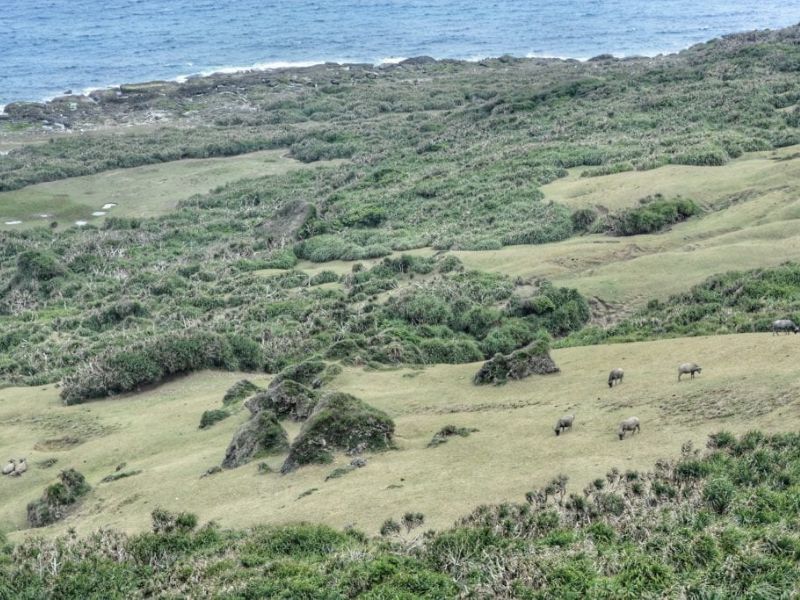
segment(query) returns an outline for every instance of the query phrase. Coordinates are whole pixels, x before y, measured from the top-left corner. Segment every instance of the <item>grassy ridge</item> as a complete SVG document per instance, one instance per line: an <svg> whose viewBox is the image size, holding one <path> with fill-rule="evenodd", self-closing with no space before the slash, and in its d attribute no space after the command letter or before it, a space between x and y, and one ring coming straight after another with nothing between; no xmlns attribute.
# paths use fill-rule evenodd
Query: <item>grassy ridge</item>
<svg viewBox="0 0 800 600"><path fill-rule="evenodd" d="M651 300L647 306L621 322L609 328L588 327L559 341L561 346L631 341L669 337L705 335L761 331L771 331L775 319L790 319L800 323L800 264L786 263L778 268L726 273L714 276L684 293L672 296L665 301Z"/></svg>

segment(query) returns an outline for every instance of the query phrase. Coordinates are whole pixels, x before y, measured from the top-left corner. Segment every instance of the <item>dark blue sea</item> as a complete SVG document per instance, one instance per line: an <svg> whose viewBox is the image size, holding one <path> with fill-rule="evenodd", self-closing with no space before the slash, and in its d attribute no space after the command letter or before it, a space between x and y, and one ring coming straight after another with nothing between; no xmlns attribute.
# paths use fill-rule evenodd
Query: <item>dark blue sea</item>
<svg viewBox="0 0 800 600"><path fill-rule="evenodd" d="M736 31L788 26L800 21L800 0L548 0L528 1L492 0L0 0L0 105L17 100L39 100L71 90L78 92L91 88L235 68L280 66L287 63L350 62L378 63L419 55L447 58L475 59L503 55L587 58L602 53L621 55L649 55L677 51L692 44Z"/></svg>

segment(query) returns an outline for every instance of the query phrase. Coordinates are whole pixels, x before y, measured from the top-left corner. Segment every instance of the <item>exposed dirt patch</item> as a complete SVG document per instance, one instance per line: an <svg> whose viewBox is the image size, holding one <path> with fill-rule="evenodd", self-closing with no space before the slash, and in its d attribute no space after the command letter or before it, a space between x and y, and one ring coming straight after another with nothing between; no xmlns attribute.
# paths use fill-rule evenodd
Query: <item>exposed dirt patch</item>
<svg viewBox="0 0 800 600"><path fill-rule="evenodd" d="M3 424L13 426L26 426L56 434L63 434L59 437L68 437L81 438L83 442L89 439L105 436L117 430L119 426L101 423L99 419L86 413L65 413L29 416L18 416L9 419Z"/></svg>
<svg viewBox="0 0 800 600"><path fill-rule="evenodd" d="M797 401L800 388L795 387L780 389L765 389L758 391L728 387L710 390L698 390L660 402L659 407L664 414L681 423L689 423L705 420L724 419L730 417L757 417Z"/></svg>
<svg viewBox="0 0 800 600"><path fill-rule="evenodd" d="M78 445L82 444L85 440L77 437L69 436L64 436L66 437L47 439L36 443L34 449L38 451L63 451L68 450Z"/></svg>

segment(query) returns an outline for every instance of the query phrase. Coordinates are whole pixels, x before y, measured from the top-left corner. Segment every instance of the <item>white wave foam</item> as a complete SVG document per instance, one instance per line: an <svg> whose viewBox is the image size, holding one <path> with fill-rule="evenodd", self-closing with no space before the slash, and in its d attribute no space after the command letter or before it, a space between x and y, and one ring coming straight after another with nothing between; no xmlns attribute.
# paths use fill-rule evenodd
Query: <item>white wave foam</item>
<svg viewBox="0 0 800 600"><path fill-rule="evenodd" d="M325 62L333 62L337 64L343 64L339 61L330 61L316 60L314 61L281 61L261 62L246 66L226 66L212 67L193 74L179 76L174 80L180 83L185 82L189 77L196 76L202 76L204 77L216 74L232 74L250 71L265 71L278 69L295 68L304 68L319 65Z"/></svg>
<svg viewBox="0 0 800 600"><path fill-rule="evenodd" d="M379 60L375 65L388 65L397 64L403 61L408 59L408 57L398 56L392 56L388 57L385 57Z"/></svg>

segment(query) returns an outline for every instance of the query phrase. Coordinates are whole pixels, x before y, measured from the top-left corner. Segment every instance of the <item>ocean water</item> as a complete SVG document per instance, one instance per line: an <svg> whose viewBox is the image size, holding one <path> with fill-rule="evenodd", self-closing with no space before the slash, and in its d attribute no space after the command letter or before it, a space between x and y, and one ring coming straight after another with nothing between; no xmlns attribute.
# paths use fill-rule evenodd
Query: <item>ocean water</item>
<svg viewBox="0 0 800 600"><path fill-rule="evenodd" d="M476 59L504 54L587 58L601 53L650 55L676 51L723 34L752 29L777 28L800 22L800 0L485 0L36 0L1 0L0 5L0 105L16 100L40 100L71 90L78 92L91 88L228 69L326 62L384 62L422 55L444 58Z"/></svg>

